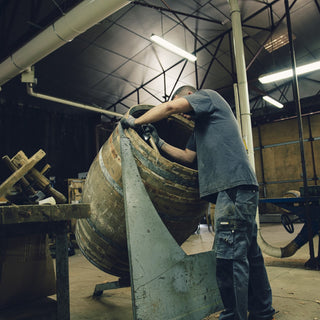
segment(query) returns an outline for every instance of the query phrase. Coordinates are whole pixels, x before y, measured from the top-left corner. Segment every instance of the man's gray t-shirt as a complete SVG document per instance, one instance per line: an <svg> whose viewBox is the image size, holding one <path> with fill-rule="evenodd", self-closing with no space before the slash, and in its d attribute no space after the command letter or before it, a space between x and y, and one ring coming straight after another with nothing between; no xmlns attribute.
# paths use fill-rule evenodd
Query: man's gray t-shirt
<svg viewBox="0 0 320 320"><path fill-rule="evenodd" d="M183 97L188 100L195 113L195 126L194 133L195 149L192 145L192 137L189 142L187 148L197 152L197 156L199 180L200 197L203 198L214 195L220 191L243 185L251 185L258 186L255 174L249 161L241 136L238 124L228 103L215 91L206 89L198 91L193 94Z"/></svg>

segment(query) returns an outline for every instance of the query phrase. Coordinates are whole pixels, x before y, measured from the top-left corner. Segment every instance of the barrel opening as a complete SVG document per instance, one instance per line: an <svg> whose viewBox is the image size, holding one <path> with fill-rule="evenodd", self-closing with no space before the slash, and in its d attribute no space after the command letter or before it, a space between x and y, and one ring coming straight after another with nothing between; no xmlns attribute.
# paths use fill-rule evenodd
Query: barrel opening
<svg viewBox="0 0 320 320"><path fill-rule="evenodd" d="M165 119L161 120L157 122L153 123L158 133L159 137L166 141L168 143L176 147L184 150L193 131L194 123L186 119L180 115L175 115ZM147 106L150 108L136 106L131 110L130 114L136 118L141 116L151 108L151 106ZM161 155L171 161L176 161L168 155L161 151ZM196 164L180 163L183 165L191 168L195 168ZM142 132L137 131L144 143L146 143L142 137Z"/></svg>

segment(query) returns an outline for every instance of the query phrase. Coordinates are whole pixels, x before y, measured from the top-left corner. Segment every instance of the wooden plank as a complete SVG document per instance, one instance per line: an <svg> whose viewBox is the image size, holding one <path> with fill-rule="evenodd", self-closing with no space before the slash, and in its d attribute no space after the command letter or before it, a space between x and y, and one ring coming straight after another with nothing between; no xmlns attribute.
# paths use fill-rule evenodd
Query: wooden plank
<svg viewBox="0 0 320 320"><path fill-rule="evenodd" d="M255 170L258 181L261 182L262 180L262 174L261 161L261 157L260 152L261 151L257 150L254 152L255 166Z"/></svg>
<svg viewBox="0 0 320 320"><path fill-rule="evenodd" d="M61 193L52 187L49 180L36 169L32 168L28 174L27 176L28 180L29 178L36 183L37 186L48 196L52 196L55 198L56 202L62 204L67 202L67 200L65 196ZM28 159L25 154L21 151L20 152L16 154L14 158L12 160L13 164L19 167L23 166L27 163Z"/></svg>
<svg viewBox="0 0 320 320"><path fill-rule="evenodd" d="M41 175L45 175L46 172L50 169L51 169L51 166L48 164L46 164L42 170L40 172Z"/></svg>
<svg viewBox="0 0 320 320"><path fill-rule="evenodd" d="M40 150L29 159L27 160L25 164L11 175L6 181L1 184L0 189L0 197L5 196L12 186L16 183L36 165L46 154L43 150L40 149Z"/></svg>
<svg viewBox="0 0 320 320"><path fill-rule="evenodd" d="M266 185L267 197L281 197L287 190L294 189L298 190L303 185L302 178L302 172L300 146L297 119L293 119L267 124L261 125L261 138L264 149L262 150L264 167L263 169ZM320 168L320 162L318 161L320 157L320 140L318 140L320 133L320 115L314 115L310 117L310 124L313 138L317 138L314 142L304 141L305 159L308 179L314 178L314 165L315 167L316 175L319 176ZM255 150L255 155L257 175L260 184L262 181L261 158L259 154L259 150ZM304 137L306 140L310 135L309 130L308 117L303 117ZM259 147L258 130L253 130L254 136L255 146ZM313 144L313 151L315 160L313 165L312 157L311 144ZM314 182L309 180L308 184L313 186ZM299 180L297 183L293 180Z"/></svg>
<svg viewBox="0 0 320 320"><path fill-rule="evenodd" d="M312 132L312 136L315 138L320 136L320 114L318 114L310 117L311 126Z"/></svg>
<svg viewBox="0 0 320 320"><path fill-rule="evenodd" d="M298 141L299 139L298 124L296 119L291 120L286 120L278 122L271 123L265 124L261 126L261 135L262 145L265 146L273 144L284 143L292 141Z"/></svg>
<svg viewBox="0 0 320 320"><path fill-rule="evenodd" d="M43 222L64 221L73 218L79 219L84 218L88 218L90 215L90 204L59 204L57 205L38 205L4 206L0 207L0 225L18 224L22 223Z"/></svg>
<svg viewBox="0 0 320 320"><path fill-rule="evenodd" d="M258 127L253 127L252 130L253 140L253 144L254 148L258 147L260 146L259 139L259 132Z"/></svg>
<svg viewBox="0 0 320 320"><path fill-rule="evenodd" d="M29 195L35 195L36 192L30 184L28 180L24 177L22 177L19 182L24 191ZM13 173L19 169L19 168L15 166L7 155L5 155L2 159L4 162Z"/></svg>
<svg viewBox="0 0 320 320"><path fill-rule="evenodd" d="M303 178L302 177L301 156L300 151L300 144L292 144L288 145L284 145L276 147L268 148L263 149L264 169L265 177L266 181L298 180ZM310 146L310 142L304 144L305 150L305 158L308 178L312 178L313 174L313 168L311 156Z"/></svg>

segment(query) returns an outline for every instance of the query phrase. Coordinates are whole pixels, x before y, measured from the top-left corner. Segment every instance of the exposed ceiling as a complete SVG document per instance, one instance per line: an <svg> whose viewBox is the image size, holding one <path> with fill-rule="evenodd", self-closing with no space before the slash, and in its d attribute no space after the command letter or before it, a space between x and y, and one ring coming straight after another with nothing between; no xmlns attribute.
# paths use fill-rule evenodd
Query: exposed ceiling
<svg viewBox="0 0 320 320"><path fill-rule="evenodd" d="M35 91L125 114L129 107L138 103L155 105L169 98L174 90L181 85L190 84L198 88L209 88L217 90L234 107L233 83L237 80L233 56L230 8L227 0L141 0L132 2L52 53L34 65L38 82ZM291 67L289 44L269 53L264 47L265 42L276 39L279 35L287 36L287 20L284 0L239 0L243 27L243 35L249 90L250 106L254 121L262 122L274 117L290 116L294 110L292 82L288 80L266 85L261 84L257 78L262 74ZM0 0L0 63L32 38L81 2L76 0ZM289 0L290 13L296 62L297 66L320 60L320 0ZM319 110L320 100L320 70L299 77L299 90L301 101L302 113ZM197 63L189 62L151 42L150 37L152 33L161 36L197 56ZM2 86L1 96L13 88L16 95L26 88L18 76ZM261 98L265 93L286 105L280 110L270 105Z"/></svg>

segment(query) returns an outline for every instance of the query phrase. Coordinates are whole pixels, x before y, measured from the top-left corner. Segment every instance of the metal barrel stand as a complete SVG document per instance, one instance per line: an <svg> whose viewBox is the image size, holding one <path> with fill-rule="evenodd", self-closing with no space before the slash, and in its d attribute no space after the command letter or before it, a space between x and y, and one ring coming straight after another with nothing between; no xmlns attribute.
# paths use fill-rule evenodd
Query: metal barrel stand
<svg viewBox="0 0 320 320"><path fill-rule="evenodd" d="M134 320L156 319L170 320L168 319L199 320L223 308L221 299L215 276L216 265L213 251L191 255L187 255L179 246L166 228L153 205L143 184L131 150L131 142L121 131L121 145L122 173L126 218L126 227L129 258L133 311Z"/></svg>

